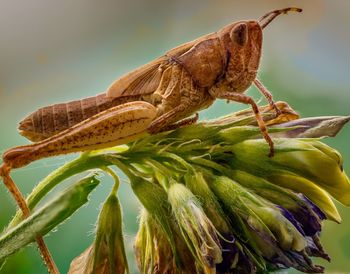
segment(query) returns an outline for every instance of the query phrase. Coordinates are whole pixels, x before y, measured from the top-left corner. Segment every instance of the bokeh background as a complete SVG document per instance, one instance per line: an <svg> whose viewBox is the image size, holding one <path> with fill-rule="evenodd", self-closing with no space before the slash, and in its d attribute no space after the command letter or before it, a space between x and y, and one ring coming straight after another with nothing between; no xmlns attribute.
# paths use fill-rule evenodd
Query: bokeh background
<svg viewBox="0 0 350 274"><path fill-rule="evenodd" d="M256 18L273 9L294 6L302 7L305 12L280 17L264 31L264 51L259 77L274 95L275 99L287 101L304 116L333 115L349 115L350 89L349 67L350 63L350 1L342 0L287 1L275 0L255 0L243 1L229 0L173 1L151 0L106 0L102 1L82 0L69 1L37 0L26 1L14 0L0 0L0 152L10 147L28 143L16 130L18 121L26 115L41 106L94 95L105 90L111 82L123 74L153 59L173 47L202 35L216 30L232 21ZM62 273L66 273L71 260L83 251L93 240L93 231L99 207L111 188L113 182L105 176L103 182L93 194L89 205L83 208L46 238L50 249ZM350 209L338 204L343 220L342 225L326 222L323 233L322 242L332 258L331 264L324 262L328 273L350 273ZM28 193L39 180L74 156L65 156L40 161L14 172L13 177L24 193ZM132 242L137 229L137 218L139 205L126 182L120 190L120 198L123 205L126 241L132 272L137 274L132 253ZM9 259L1 273L47 273L34 246L30 246ZM350 174L350 125L334 139L325 140L343 153L346 169ZM0 224L3 228L15 211L15 205L2 184L0 190ZM244 108L242 105L217 102L213 107L200 113L201 119L211 118ZM248 93L258 99L262 97L252 87ZM298 273L292 270L281 273Z"/></svg>

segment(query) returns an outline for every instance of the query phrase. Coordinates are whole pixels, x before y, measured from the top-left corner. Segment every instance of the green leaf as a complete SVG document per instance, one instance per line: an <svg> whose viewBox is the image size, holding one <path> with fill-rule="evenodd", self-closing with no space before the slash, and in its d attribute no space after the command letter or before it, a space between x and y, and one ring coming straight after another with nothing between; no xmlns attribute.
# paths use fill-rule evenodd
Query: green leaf
<svg viewBox="0 0 350 274"><path fill-rule="evenodd" d="M3 260L23 247L34 241L38 235L45 235L72 215L75 211L88 202L88 196L92 191L100 182L95 176L97 175L95 174L81 180L58 196L33 213L27 218L11 229L7 231L2 235L0 237L0 260Z"/></svg>
<svg viewBox="0 0 350 274"><path fill-rule="evenodd" d="M51 173L46 177L36 186L34 188L26 200L29 208L32 210L53 188L62 182L66 179L70 177L88 170L97 168L103 166L107 166L111 164L105 160L104 155L100 154L97 154L98 150L96 153L84 153L77 158L67 163L61 167L57 169ZM18 210L8 226L8 229L11 228L17 224L22 220L23 215L21 210Z"/></svg>

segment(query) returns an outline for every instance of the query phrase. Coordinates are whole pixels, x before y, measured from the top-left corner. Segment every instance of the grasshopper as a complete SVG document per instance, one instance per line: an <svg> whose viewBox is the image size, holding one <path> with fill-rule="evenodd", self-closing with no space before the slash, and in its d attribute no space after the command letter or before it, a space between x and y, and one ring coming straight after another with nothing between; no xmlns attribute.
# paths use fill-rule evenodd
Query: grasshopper
<svg viewBox="0 0 350 274"><path fill-rule="evenodd" d="M257 20L249 20L234 22L213 33L206 35L177 47L151 62L123 76L114 82L105 93L92 97L66 103L52 105L38 110L25 118L19 125L20 133L35 143L10 149L3 154L3 163L0 169L0 175L26 217L30 214L25 200L10 176L11 169L22 167L38 159L63 154L104 148L126 143L157 132L174 129L180 126L195 123L198 118L197 112L210 106L217 98L251 105L261 132L270 147L270 156L274 155L274 147L255 101L244 93L253 83L267 99L271 108L275 109L277 115L281 113L274 102L271 94L257 78L262 48L263 29L279 15L291 11L302 12L299 8L290 7L269 12ZM41 237L38 237L39 246L43 254L49 256ZM56 271L49 257L45 259L52 274Z"/></svg>

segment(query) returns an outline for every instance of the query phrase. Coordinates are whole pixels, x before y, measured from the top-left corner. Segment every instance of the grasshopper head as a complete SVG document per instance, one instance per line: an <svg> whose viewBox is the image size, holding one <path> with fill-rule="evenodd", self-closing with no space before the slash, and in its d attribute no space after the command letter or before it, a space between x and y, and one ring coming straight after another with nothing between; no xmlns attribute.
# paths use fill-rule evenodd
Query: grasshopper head
<svg viewBox="0 0 350 274"><path fill-rule="evenodd" d="M262 46L262 33L263 29L269 25L275 18L282 14L286 14L291 11L296 12L301 12L302 9L294 7L283 8L285 9L274 10L269 12L262 16L259 20L241 21L231 24L226 30L229 34L230 39L231 43L231 53L236 54L236 58L243 59L236 61L243 64L236 64L242 68L249 72L253 72L258 69Z"/></svg>
<svg viewBox="0 0 350 274"><path fill-rule="evenodd" d="M225 27L218 32L217 32L222 45L224 45L225 49L228 54L227 64L227 68L225 72L226 79L235 92L244 92L251 84L255 78L259 67L262 48L263 33L263 29L271 23L275 18L281 14L285 14L290 11L301 12L301 9L293 7L278 10L274 10L264 15L258 20L246 20L233 23Z"/></svg>
<svg viewBox="0 0 350 274"><path fill-rule="evenodd" d="M262 29L258 21L249 20L245 21L239 21L225 27L218 32L219 39L224 47L227 55L226 64L225 78L224 82L228 82L232 89L236 92L244 92L249 87L256 76L259 65L262 47Z"/></svg>
<svg viewBox="0 0 350 274"><path fill-rule="evenodd" d="M258 68L261 54L262 44L262 29L257 21L241 21L234 24L231 29L229 33L230 40L231 44L230 49L232 61L235 63L235 67L241 68L241 72L245 71L248 72L256 72Z"/></svg>

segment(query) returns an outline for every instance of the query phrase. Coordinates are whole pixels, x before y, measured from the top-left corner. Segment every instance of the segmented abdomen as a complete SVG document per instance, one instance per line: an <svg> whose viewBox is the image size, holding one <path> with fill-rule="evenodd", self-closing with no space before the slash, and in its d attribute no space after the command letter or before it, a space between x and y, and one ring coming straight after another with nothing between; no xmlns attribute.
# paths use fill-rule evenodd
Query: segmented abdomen
<svg viewBox="0 0 350 274"><path fill-rule="evenodd" d="M70 102L51 105L46 107L41 108L26 117L20 122L19 127L20 134L32 141L39 141L47 138L59 132L69 128L78 123L98 113L117 105L137 99L133 97L115 98L107 97L104 93L96 96Z"/></svg>

